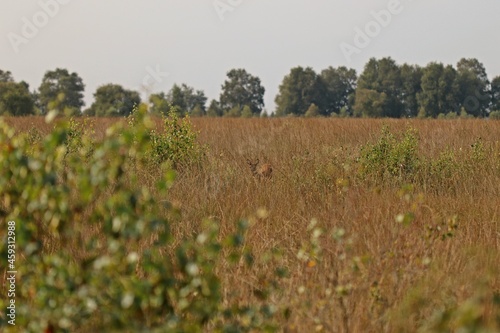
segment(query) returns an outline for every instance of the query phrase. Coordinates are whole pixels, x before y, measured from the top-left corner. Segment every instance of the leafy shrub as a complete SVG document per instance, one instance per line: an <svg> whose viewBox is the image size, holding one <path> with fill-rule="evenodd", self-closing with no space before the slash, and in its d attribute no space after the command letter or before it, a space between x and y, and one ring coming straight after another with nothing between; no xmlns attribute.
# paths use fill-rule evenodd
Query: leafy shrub
<svg viewBox="0 0 500 333"><path fill-rule="evenodd" d="M134 119L134 126L128 128L119 124L107 130L105 140L93 143L75 122L62 123L43 139L40 147L28 155L29 142L25 136L16 136L13 129L0 122L0 179L0 217L4 220L16 222L16 262L17 278L16 301L17 326L24 332L56 331L61 332L111 332L115 331L182 332L200 332L210 327L211 331L242 332L258 329L272 330L272 308L265 304L240 306L231 304L223 305L220 281L215 269L224 251L247 257L252 255L242 250L246 224L241 222L227 240L219 240L218 224L212 221L206 221L198 234L173 241L169 223L161 214L173 210L167 202L157 201L156 197L164 197L175 176L172 171L164 170L152 189L142 184L136 175L131 171L150 162L149 153L157 147L151 141L151 120L138 113ZM186 128L174 122L175 118L166 121L176 132L168 134L164 137L184 138ZM7 247L1 247L0 260L4 268L7 263ZM8 299L0 298L0 307L6 309ZM6 241L6 228L1 228L0 239ZM0 328L7 323L0 321Z"/></svg>
<svg viewBox="0 0 500 333"><path fill-rule="evenodd" d="M426 164L425 170L427 178L426 176L424 179L425 184L428 188L432 188L436 190L441 189L449 189L455 184L458 173L461 169L456 157L452 150L447 150L442 152L437 158L429 160Z"/></svg>
<svg viewBox="0 0 500 333"><path fill-rule="evenodd" d="M475 117L474 116L470 114L468 114L466 109L463 107L461 107L460 112L460 118L466 119L470 119Z"/></svg>
<svg viewBox="0 0 500 333"><path fill-rule="evenodd" d="M319 108L316 104L312 103L306 111L304 116L309 118L310 117L316 117L320 115Z"/></svg>
<svg viewBox="0 0 500 333"><path fill-rule="evenodd" d="M489 115L490 120L491 119L498 120L500 119L500 111L491 111Z"/></svg>
<svg viewBox="0 0 500 333"><path fill-rule="evenodd" d="M170 163L174 169L179 169L200 162L204 153L204 148L197 141L198 133L192 129L192 126L188 115L180 120L174 107L163 120L164 126L163 132L158 132L152 129L150 133L152 145L152 159L154 163L159 164L166 162Z"/></svg>
<svg viewBox="0 0 500 333"><path fill-rule="evenodd" d="M43 138L41 133L38 128L37 128L32 124L29 130L28 131L28 143L31 145L35 145L39 144L42 140Z"/></svg>
<svg viewBox="0 0 500 333"><path fill-rule="evenodd" d="M94 128L94 123L88 118L83 119L83 121L76 121L75 118L70 118L67 125L67 136L65 141L66 147L66 154L73 154L78 152L82 149L86 149L85 155L88 159L93 152L94 144L95 131Z"/></svg>
<svg viewBox="0 0 500 333"><path fill-rule="evenodd" d="M458 118L458 114L455 112L450 112L446 114L446 119L456 119Z"/></svg>
<svg viewBox="0 0 500 333"><path fill-rule="evenodd" d="M250 118L254 116L252 112L252 109L247 105L245 105L242 110L241 113L241 117L244 118Z"/></svg>
<svg viewBox="0 0 500 333"><path fill-rule="evenodd" d="M485 150L484 144L482 138L478 137L476 140L471 146L471 154L472 164L476 166L476 168L479 164L479 166L484 165L485 159L487 158L487 154Z"/></svg>
<svg viewBox="0 0 500 333"><path fill-rule="evenodd" d="M37 128L32 124L30 128L27 133L27 137L26 139L29 146L28 153L31 155L37 148L41 143L43 138L41 133L38 128Z"/></svg>
<svg viewBox="0 0 500 333"><path fill-rule="evenodd" d="M412 180L419 168L420 160L417 154L418 142L417 132L412 129L408 129L404 135L400 138L391 133L388 127L384 126L378 141L373 144L368 144L362 147L359 160L360 166L360 172L362 177L370 177L375 180L383 180L389 178L397 178L407 180Z"/></svg>

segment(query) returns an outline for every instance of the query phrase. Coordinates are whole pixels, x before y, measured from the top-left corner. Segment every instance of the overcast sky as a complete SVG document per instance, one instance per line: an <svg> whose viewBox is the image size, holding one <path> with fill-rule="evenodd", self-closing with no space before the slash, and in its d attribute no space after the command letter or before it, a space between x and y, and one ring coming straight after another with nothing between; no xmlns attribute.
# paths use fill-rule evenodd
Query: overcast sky
<svg viewBox="0 0 500 333"><path fill-rule="evenodd" d="M41 0L0 0L0 69L11 71L16 81L26 80L32 89L38 87L45 72L59 67L80 74L86 86L85 99L89 107L96 88L106 83L116 83L143 93L168 91L174 83L185 83L197 89L204 90L209 99L218 98L227 71L233 68L244 68L253 75L259 76L266 89L265 101L268 111L274 111L274 99L283 78L294 66L311 66L318 72L329 66L345 66L354 68L360 73L369 58L390 56L398 62L425 65L432 60L455 65L461 57L478 58L485 66L490 78L500 75L500 0L308 0ZM367 36L360 36L359 31L368 32Z"/></svg>

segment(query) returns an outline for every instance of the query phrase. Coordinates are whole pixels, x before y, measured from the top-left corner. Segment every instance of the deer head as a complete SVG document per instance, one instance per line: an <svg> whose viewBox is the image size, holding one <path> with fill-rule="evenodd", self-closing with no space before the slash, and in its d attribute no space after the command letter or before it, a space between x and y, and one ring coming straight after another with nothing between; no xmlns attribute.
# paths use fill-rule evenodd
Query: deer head
<svg viewBox="0 0 500 333"><path fill-rule="evenodd" d="M273 169L271 164L267 163L259 166L260 161L256 158L255 162L247 158L247 162L254 177L258 178L259 179L267 179L271 178Z"/></svg>

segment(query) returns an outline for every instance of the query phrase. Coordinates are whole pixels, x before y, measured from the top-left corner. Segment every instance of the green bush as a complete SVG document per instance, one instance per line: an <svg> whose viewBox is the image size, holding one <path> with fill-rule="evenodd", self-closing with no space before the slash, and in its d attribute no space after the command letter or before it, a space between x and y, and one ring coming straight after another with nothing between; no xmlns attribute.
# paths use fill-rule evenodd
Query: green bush
<svg viewBox="0 0 500 333"><path fill-rule="evenodd" d="M373 144L368 144L362 147L359 160L360 166L360 173L363 178L370 178L378 181L382 181L390 178L394 178L408 181L412 181L419 167L420 161L417 153L418 143L418 138L416 130L412 129L408 129L401 138L391 133L387 126L384 126L378 141Z"/></svg>
<svg viewBox="0 0 500 333"><path fill-rule="evenodd" d="M458 114L455 112L450 112L446 114L446 119L456 119L458 118Z"/></svg>
<svg viewBox="0 0 500 333"><path fill-rule="evenodd" d="M492 119L496 120L500 120L500 111L491 111L489 115L489 118Z"/></svg>
<svg viewBox="0 0 500 333"><path fill-rule="evenodd" d="M476 168L479 166L484 166L484 163L488 157L488 155L485 148L484 143L481 137L480 137L476 139L476 140L471 146L471 151L470 155L471 159L471 166Z"/></svg>
<svg viewBox="0 0 500 333"><path fill-rule="evenodd" d="M425 177L424 182L427 187L432 188L436 190L443 189L449 189L456 184L456 180L458 176L461 169L456 157L452 150L447 150L442 152L437 158L431 160L426 163L426 173L427 177Z"/></svg>
<svg viewBox="0 0 500 333"><path fill-rule="evenodd" d="M174 173L163 166L154 188L146 187L133 171L150 164L150 154L157 146L151 140L152 121L136 112L133 127L117 125L107 130L105 139L95 143L73 122L59 124L52 133L43 138L39 147L31 152L27 135L15 135L14 130L0 120L0 218L6 221L15 221L17 286L16 293L16 327L22 332L42 332L46 330L61 332L200 332L208 330L219 332L243 332L257 329L273 331L272 308L263 301L259 304L242 306L223 303L220 280L216 274L216 268L225 251L247 258L252 254L243 249L246 224L241 222L228 238L220 240L217 222L206 221L199 232L173 241L169 222L163 217L174 209L162 199L174 179ZM166 120L168 129L175 129L174 133L168 132L165 137L183 138L186 128L170 119ZM7 267L7 247L0 248L1 267ZM7 239L7 228L1 228L0 235L3 245ZM6 309L8 300L2 296L0 307ZM0 320L0 330L5 329L6 321ZM173 154L181 154L178 146Z"/></svg>
<svg viewBox="0 0 500 333"><path fill-rule="evenodd" d="M80 152L81 149L85 150L85 154L86 159L90 158L91 154L93 153L95 137L94 123L88 118L83 119L82 121L78 121L74 118L70 118L67 125L67 136L65 141L66 149L66 155L74 154Z"/></svg>
<svg viewBox="0 0 500 333"><path fill-rule="evenodd" d="M162 132L158 132L154 130L150 131L152 146L152 159L155 164L159 164L167 162L174 168L178 170L184 167L195 164L201 161L204 154L204 149L197 141L198 133L192 129L192 125L188 116L180 119L174 107L163 119L164 127ZM132 117L136 117L133 113Z"/></svg>

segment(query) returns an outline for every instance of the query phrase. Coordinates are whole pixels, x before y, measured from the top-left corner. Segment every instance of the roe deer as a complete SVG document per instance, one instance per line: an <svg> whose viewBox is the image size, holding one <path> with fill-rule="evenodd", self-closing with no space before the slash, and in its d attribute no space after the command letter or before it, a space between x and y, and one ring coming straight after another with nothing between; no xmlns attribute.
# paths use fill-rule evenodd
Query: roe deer
<svg viewBox="0 0 500 333"><path fill-rule="evenodd" d="M247 158L247 162L254 177L258 179L269 179L271 178L273 169L271 164L268 163L258 166L260 161L258 159L254 162Z"/></svg>

